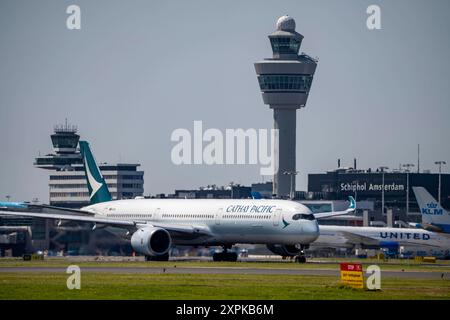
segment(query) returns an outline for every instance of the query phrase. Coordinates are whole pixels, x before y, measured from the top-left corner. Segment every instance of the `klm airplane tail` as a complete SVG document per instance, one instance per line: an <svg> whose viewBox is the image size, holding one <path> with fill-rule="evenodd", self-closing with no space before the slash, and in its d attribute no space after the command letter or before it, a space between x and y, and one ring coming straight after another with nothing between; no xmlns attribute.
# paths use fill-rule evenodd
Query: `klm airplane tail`
<svg viewBox="0 0 450 320"><path fill-rule="evenodd" d="M445 210L430 194L425 188L421 187L412 187L417 200L422 217L422 224L425 229L429 228L428 229L441 232L450 233L450 213Z"/></svg>
<svg viewBox="0 0 450 320"><path fill-rule="evenodd" d="M92 204L110 201L112 200L112 198L105 181L99 169L92 153L89 146L89 143L85 141L79 141L80 149L83 160L84 167L86 176L87 184L89 192L91 205Z"/></svg>

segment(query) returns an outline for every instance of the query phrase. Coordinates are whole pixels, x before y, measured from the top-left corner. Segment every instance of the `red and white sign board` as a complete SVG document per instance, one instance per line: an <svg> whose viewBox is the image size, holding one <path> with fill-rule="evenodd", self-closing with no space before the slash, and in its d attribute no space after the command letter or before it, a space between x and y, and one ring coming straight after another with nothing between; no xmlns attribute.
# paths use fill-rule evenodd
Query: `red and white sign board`
<svg viewBox="0 0 450 320"><path fill-rule="evenodd" d="M364 288L364 281L362 264L350 263L341 263L340 265L341 277L341 281L346 284L352 287L357 288Z"/></svg>

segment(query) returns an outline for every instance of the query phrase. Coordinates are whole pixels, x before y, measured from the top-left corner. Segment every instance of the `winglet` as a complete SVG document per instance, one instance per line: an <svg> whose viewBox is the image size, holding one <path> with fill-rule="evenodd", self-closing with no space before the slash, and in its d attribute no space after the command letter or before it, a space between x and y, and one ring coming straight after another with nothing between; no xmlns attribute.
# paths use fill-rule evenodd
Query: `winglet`
<svg viewBox="0 0 450 320"><path fill-rule="evenodd" d="M356 203L355 199L351 196L349 196L349 201L350 203L348 209L346 210L350 212L356 210Z"/></svg>
<svg viewBox="0 0 450 320"><path fill-rule="evenodd" d="M320 219L327 218L335 216L344 215L348 214L356 210L356 203L355 199L351 196L349 196L349 201L350 203L348 208L344 211L328 212L318 213L314 213L314 217L315 215L316 219Z"/></svg>

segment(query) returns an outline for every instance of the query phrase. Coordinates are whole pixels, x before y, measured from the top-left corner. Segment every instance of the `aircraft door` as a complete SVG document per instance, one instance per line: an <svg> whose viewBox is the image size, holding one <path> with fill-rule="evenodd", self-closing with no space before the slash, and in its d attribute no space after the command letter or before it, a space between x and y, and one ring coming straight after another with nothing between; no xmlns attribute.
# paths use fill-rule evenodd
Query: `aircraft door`
<svg viewBox="0 0 450 320"><path fill-rule="evenodd" d="M223 208L219 208L219 209L215 214L215 223L216 225L220 225L222 217Z"/></svg>
<svg viewBox="0 0 450 320"><path fill-rule="evenodd" d="M157 208L154 213L154 220L158 221L159 219L160 221L160 213L161 209L159 208Z"/></svg>
<svg viewBox="0 0 450 320"><path fill-rule="evenodd" d="M274 211L273 220L273 226L278 226L279 224L279 222L281 214L281 209L276 209L275 213Z"/></svg>

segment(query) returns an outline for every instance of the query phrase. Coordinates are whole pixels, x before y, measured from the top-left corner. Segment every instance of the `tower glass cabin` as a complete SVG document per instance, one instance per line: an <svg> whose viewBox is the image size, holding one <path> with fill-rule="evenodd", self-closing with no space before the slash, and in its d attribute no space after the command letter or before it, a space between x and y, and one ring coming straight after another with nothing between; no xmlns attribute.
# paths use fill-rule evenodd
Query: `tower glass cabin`
<svg viewBox="0 0 450 320"><path fill-rule="evenodd" d="M55 170L66 170L71 169L73 165L82 165L82 156L77 148L80 137L77 133L77 127L73 125L69 125L67 122L63 125L54 125L54 132L51 136L51 139L54 153L36 157L34 163L35 167L44 169Z"/></svg>
<svg viewBox="0 0 450 320"><path fill-rule="evenodd" d="M278 140L275 149L275 161L278 172L274 174L273 193L279 197L288 197L295 189L295 179L291 184L291 177L288 173L292 174L296 172L296 110L306 105L313 78L318 61L303 53L299 54L303 36L295 31L296 24L294 19L286 15L279 18L276 25L276 31L269 36L273 54L272 58L268 58L255 63L255 69L263 100L274 112L274 129L278 129Z"/></svg>

